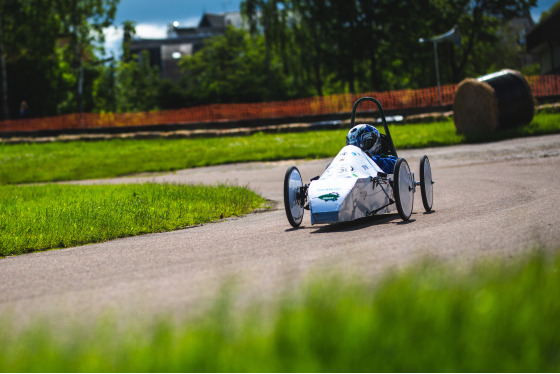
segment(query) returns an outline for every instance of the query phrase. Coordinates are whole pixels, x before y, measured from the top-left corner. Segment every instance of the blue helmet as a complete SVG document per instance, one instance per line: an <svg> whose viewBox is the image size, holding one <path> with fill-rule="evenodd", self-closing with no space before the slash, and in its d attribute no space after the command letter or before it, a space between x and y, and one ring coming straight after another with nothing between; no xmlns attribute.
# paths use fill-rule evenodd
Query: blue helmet
<svg viewBox="0 0 560 374"><path fill-rule="evenodd" d="M354 145L371 154L376 154L380 151L381 147L380 134L378 130L373 126L365 124L360 124L353 127L348 133L346 139L346 145Z"/></svg>

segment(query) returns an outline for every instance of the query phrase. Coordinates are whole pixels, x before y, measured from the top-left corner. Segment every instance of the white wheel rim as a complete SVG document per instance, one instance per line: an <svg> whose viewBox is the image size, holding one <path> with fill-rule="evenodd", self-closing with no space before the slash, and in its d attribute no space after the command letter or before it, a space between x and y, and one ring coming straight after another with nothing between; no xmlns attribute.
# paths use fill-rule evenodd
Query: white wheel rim
<svg viewBox="0 0 560 374"><path fill-rule="evenodd" d="M429 206L432 207L433 201L433 190L432 177L430 164L428 159L426 157L424 164L424 186L426 201Z"/></svg>
<svg viewBox="0 0 560 374"><path fill-rule="evenodd" d="M289 194L289 200L290 212L293 218L296 223L300 223L303 219L304 209L302 205L300 205L297 197L297 193L303 185L301 176L298 170L294 169L291 173L289 177L289 186L288 190Z"/></svg>
<svg viewBox="0 0 560 374"><path fill-rule="evenodd" d="M411 215L413 207L413 186L411 177L410 170L407 163L403 162L400 166L399 171L399 179L398 184L399 192L399 196L403 213L404 215L408 217Z"/></svg>

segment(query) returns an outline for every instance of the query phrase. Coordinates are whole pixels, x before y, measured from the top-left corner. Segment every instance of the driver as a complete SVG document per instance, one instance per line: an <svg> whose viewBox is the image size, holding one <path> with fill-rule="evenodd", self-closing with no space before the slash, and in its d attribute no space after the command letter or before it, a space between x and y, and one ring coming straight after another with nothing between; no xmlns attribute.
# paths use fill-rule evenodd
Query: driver
<svg viewBox="0 0 560 374"><path fill-rule="evenodd" d="M382 147L382 140L379 131L373 126L366 124L358 124L349 131L346 138L346 145L352 145L357 146L370 156L377 165L387 174L393 174L395 165L397 160L397 156L387 155L381 155Z"/></svg>

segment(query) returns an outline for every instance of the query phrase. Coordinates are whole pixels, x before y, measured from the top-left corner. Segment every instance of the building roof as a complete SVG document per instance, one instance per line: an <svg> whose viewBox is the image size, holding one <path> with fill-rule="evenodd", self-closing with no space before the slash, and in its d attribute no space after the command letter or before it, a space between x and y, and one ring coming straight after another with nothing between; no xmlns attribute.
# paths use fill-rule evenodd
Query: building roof
<svg viewBox="0 0 560 374"><path fill-rule="evenodd" d="M200 28L225 28L225 18L223 14L217 14L205 13L201 19L198 26Z"/></svg>
<svg viewBox="0 0 560 374"><path fill-rule="evenodd" d="M169 29L168 33L169 37L176 37L180 38L185 36L198 35L212 36L225 33L226 26L243 27L243 20L240 12L229 12L220 14L204 13L197 27L180 27L172 25L169 25Z"/></svg>
<svg viewBox="0 0 560 374"><path fill-rule="evenodd" d="M208 28L206 27L215 28L225 28L231 25L237 27L242 27L243 23L242 18L240 12L229 12L227 13L215 14L209 13L205 13L202 18L198 26L200 28Z"/></svg>

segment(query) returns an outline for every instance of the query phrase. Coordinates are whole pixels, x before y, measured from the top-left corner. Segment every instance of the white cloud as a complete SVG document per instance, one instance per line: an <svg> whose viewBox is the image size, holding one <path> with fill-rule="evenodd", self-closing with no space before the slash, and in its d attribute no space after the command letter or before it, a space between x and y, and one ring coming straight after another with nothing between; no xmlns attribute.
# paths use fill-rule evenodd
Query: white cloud
<svg viewBox="0 0 560 374"><path fill-rule="evenodd" d="M105 55L109 56L113 55L118 59L122 53L121 49L123 36L123 30L122 26L117 27L113 27L105 28L103 31L105 38ZM147 23L144 23L136 25L136 37L150 39L159 39L167 37L167 25Z"/></svg>
<svg viewBox="0 0 560 374"><path fill-rule="evenodd" d="M147 39L159 39L167 37L167 30L168 26L167 25L148 23L142 23L136 25L136 37Z"/></svg>
<svg viewBox="0 0 560 374"><path fill-rule="evenodd" d="M119 54L121 53L120 49L122 44L123 32L122 28L111 27L103 29L105 40L104 46L105 50L105 55L109 56L113 55L118 58Z"/></svg>

